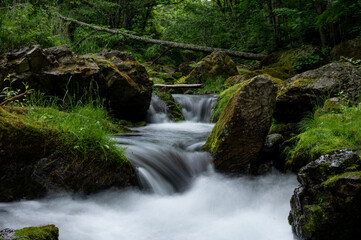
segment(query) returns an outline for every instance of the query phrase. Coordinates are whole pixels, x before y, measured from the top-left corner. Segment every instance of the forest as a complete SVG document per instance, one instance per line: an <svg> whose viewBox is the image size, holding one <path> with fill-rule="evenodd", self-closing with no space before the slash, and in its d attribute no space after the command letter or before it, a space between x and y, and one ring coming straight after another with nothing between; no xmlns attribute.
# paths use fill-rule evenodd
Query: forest
<svg viewBox="0 0 361 240"><path fill-rule="evenodd" d="M1 9L0 50L3 51L39 43L43 48L61 45L70 45L76 53L98 52L104 49L114 49L132 52L140 62L150 61L163 51L164 47L135 41L120 35L113 35L60 20L60 15L88 23L115 29L121 29L125 32L143 37L239 51L267 54L277 50L293 48L308 44L318 46L326 52L342 41L359 37L361 28L361 2L354 0L251 0L219 0L215 1L191 0L133 0L105 1L101 0L85 1L80 0L70 1L43 1L39 0L29 1L11 1L1 0L0 5ZM177 49L172 49L167 55L171 63L178 64L182 61L182 53Z"/></svg>
<svg viewBox="0 0 361 240"><path fill-rule="evenodd" d="M335 239L354 240L361 232L361 0L8 0L0 0L0 240L57 240L98 239L159 240L226 240L230 239L261 240L324 240Z"/></svg>

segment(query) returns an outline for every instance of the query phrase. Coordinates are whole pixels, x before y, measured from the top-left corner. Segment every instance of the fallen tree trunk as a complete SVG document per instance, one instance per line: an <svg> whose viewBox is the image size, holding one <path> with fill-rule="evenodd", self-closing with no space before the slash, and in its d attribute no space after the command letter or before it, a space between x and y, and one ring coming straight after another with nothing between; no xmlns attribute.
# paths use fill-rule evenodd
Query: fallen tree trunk
<svg viewBox="0 0 361 240"><path fill-rule="evenodd" d="M202 88L205 86L202 84L177 84L173 85L157 84L152 85L157 88L170 89L188 88Z"/></svg>
<svg viewBox="0 0 361 240"><path fill-rule="evenodd" d="M85 26L100 31L107 32L113 34L119 34L131 39L137 40L138 41L166 46L173 48L177 48L189 50L199 51L206 52L223 51L229 55L252 60L262 60L266 55L235 51L227 49L215 48L203 46L188 44L174 42L148 38L141 37L123 32L122 31L105 28L93 25L70 18L64 17L60 15L60 18L65 21L73 22L80 25Z"/></svg>

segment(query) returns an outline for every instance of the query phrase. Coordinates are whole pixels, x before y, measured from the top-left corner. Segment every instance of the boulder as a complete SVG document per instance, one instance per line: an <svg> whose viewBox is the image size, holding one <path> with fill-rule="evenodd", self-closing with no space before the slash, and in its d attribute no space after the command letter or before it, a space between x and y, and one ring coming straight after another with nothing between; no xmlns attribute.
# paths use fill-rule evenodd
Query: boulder
<svg viewBox="0 0 361 240"><path fill-rule="evenodd" d="M357 39L351 40L344 42L341 43L337 45L332 49L330 53L332 60L340 60L341 57L349 58L353 58L354 60L359 59L361 59L361 39L359 38Z"/></svg>
<svg viewBox="0 0 361 240"><path fill-rule="evenodd" d="M54 225L44 225L46 226L34 227L26 227L22 229L16 230L7 228L2 230L0 230L0 239L5 240L14 240L18 239L25 240L58 240L59 238L59 229Z"/></svg>
<svg viewBox="0 0 361 240"><path fill-rule="evenodd" d="M289 217L289 221L295 234L301 239L311 240L315 239L319 240L334 239L354 239L361 235L361 208L360 204L361 198L361 160L356 151L349 149L344 149L329 153L310 163L301 169L297 178L301 185L295 189L294 194L291 199L291 209Z"/></svg>
<svg viewBox="0 0 361 240"><path fill-rule="evenodd" d="M276 168L281 170L283 165L280 156L281 153L280 148L281 144L284 142L284 138L281 134L277 133L273 133L266 136L266 141L265 139L264 145L261 152L260 151L260 156L258 161L256 165L257 165L261 166L256 171L259 175L263 175L263 174L268 172L273 166Z"/></svg>
<svg viewBox="0 0 361 240"><path fill-rule="evenodd" d="M294 76L286 82L278 93L274 118L281 122L298 122L307 112L312 111L315 104L322 104L321 100L329 97L336 96L341 94L352 101L359 100L361 88L361 71L360 71L349 63L331 63L320 68L302 73Z"/></svg>
<svg viewBox="0 0 361 240"><path fill-rule="evenodd" d="M26 113L24 109L8 112L0 107L0 202L24 199L30 199L41 198L47 193L53 191L61 191L65 190L88 194L115 187L122 188L137 185L137 180L133 169L129 161L125 161L121 166L119 156L109 149L102 149L102 151L83 153L76 154L75 146L68 146L64 139L69 139L72 137L65 132L60 133L52 127L45 125L40 122L30 122L22 116Z"/></svg>
<svg viewBox="0 0 361 240"><path fill-rule="evenodd" d="M57 96L62 99L67 99L66 95L72 97L77 96L79 99L87 94L106 99L105 103L115 117L132 121L141 121L145 119L147 110L150 103L152 91L152 82L149 78L145 67L136 62L130 54L116 51L114 52L105 52L98 54L90 54L81 56L77 56L66 46L60 46L42 50L39 46L34 46L28 48L0 54L0 84L4 78L10 74L11 79L17 79L17 87L22 88L21 82L28 83L30 87L45 93L47 95Z"/></svg>
<svg viewBox="0 0 361 240"><path fill-rule="evenodd" d="M257 168L256 163L264 143L271 124L272 116L275 104L275 99L277 92L277 84L271 79L264 76L258 76L243 83L244 85L238 89L228 103L212 131L205 145L204 149L212 154L214 158L214 164L217 169L224 172L235 173L250 173Z"/></svg>
<svg viewBox="0 0 361 240"><path fill-rule="evenodd" d="M207 56L199 62L197 64L195 68L185 77L182 78L177 82L182 83L204 83L210 79L214 79L218 77L221 77L225 79L231 76L238 75L237 67L233 61L226 53L222 52L216 51Z"/></svg>

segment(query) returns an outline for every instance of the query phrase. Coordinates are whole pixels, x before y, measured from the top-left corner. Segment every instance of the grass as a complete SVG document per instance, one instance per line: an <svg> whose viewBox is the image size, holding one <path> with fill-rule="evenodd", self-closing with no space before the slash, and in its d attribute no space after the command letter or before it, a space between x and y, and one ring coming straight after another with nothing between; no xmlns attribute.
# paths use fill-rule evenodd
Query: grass
<svg viewBox="0 0 361 240"><path fill-rule="evenodd" d="M339 113L328 112L323 114L324 115L315 114L308 118L307 118L300 122L299 127L303 132L296 137L297 143L292 147L287 149L286 165L289 167L298 165L297 161L305 161L309 162L316 159L322 155L335 150L346 148L361 148L361 103L357 106L350 107L344 106L342 107Z"/></svg>
<svg viewBox="0 0 361 240"><path fill-rule="evenodd" d="M53 107L34 107L23 117L30 122L36 122L53 128L60 132L59 141L65 143L62 151L69 151L85 156L90 154L102 152L108 156L110 151L111 153L120 156L105 159L116 160L120 162L127 161L123 154L124 149L119 147L114 143L109 136L117 130L117 126L109 120L106 110L102 108L96 107L90 104L82 106L77 106L65 112Z"/></svg>

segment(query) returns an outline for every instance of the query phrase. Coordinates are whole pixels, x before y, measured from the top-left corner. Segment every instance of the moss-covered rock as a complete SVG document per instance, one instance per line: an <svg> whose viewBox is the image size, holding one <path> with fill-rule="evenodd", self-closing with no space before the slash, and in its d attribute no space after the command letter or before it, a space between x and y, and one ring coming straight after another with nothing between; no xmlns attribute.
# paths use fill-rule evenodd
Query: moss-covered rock
<svg viewBox="0 0 361 240"><path fill-rule="evenodd" d="M211 54L207 56L199 62L197 64L195 68L186 76L178 80L177 83L205 83L209 79L215 79L218 77L222 77L225 79L231 76L238 75L238 71L236 66L232 59L228 55L223 52L216 51Z"/></svg>
<svg viewBox="0 0 361 240"><path fill-rule="evenodd" d="M361 92L361 72L349 63L331 63L318 69L305 72L297 75L288 80L286 84L284 84L278 94L274 118L281 122L298 122L307 112L312 111L314 105L323 99L341 94L342 93L351 100L358 100Z"/></svg>
<svg viewBox="0 0 361 240"><path fill-rule="evenodd" d="M128 160L114 151L114 149L100 146L92 149L83 149L83 151L78 151L73 132L62 130L56 127L44 123L41 119L37 121L31 120L26 117L28 109L15 111L10 109L6 110L0 108L0 201L11 201L21 199L32 199L41 197L49 191L66 190L87 193L92 193L112 187L125 187L137 184L133 168ZM67 113L63 113L64 118L67 118ZM88 141L93 141L90 135ZM97 146L95 143L91 145Z"/></svg>
<svg viewBox="0 0 361 240"><path fill-rule="evenodd" d="M302 72L316 68L321 66L324 62L324 58L318 49L315 47L307 45L297 48L275 52L267 56L261 61L260 66L262 68L272 69L274 73L282 75L275 76L269 72L270 75L281 79L285 79L291 77L296 74Z"/></svg>
<svg viewBox="0 0 361 240"><path fill-rule="evenodd" d="M213 129L205 145L204 149L210 152L213 156L216 169L226 172L237 173L249 173L258 166L253 166L257 159L260 151L263 145L271 123L277 89L277 84L271 79L263 76L259 76L250 80L240 88L236 92L230 100Z"/></svg>
<svg viewBox="0 0 361 240"><path fill-rule="evenodd" d="M83 96L92 84L94 89L101 98L105 98L107 106L117 118L125 119L133 121L141 121L145 119L146 113L151 99L152 87L152 82L149 78L146 69L127 54L118 52L97 54L91 54L80 56L74 55L69 48L65 46L55 47L43 50L38 46L35 46L0 54L1 63L0 68L1 82L9 73L13 79L18 79L16 87L22 88L22 82L27 82L30 87L42 91L48 95L57 96L63 98L66 94L72 96Z"/></svg>
<svg viewBox="0 0 361 240"><path fill-rule="evenodd" d="M170 120L175 121L180 121L185 120L185 119L182 112L181 107L178 103L176 103L174 99L170 93L168 92L161 91L157 91L156 94L159 97L166 103L166 108L167 108L166 112Z"/></svg>
<svg viewBox="0 0 361 240"><path fill-rule="evenodd" d="M341 57L352 58L355 60L357 59L361 59L361 38L356 38L358 39L351 40L344 42L341 43L337 45L331 50L330 54L332 59L335 60L339 60Z"/></svg>
<svg viewBox="0 0 361 240"><path fill-rule="evenodd" d="M0 230L0 239L3 240L58 240L59 236L59 229L54 225L44 225L46 226L34 227L28 227L18 230L10 229L6 229Z"/></svg>
<svg viewBox="0 0 361 240"><path fill-rule="evenodd" d="M18 237L22 240L58 240L59 236L59 229L54 225L45 225L47 226L35 227L27 227L16 231L14 235Z"/></svg>
<svg viewBox="0 0 361 240"><path fill-rule="evenodd" d="M295 189L294 194L291 199L291 211L289 217L289 221L292 226L294 232L302 239L317 239L321 240L326 239L355 239L355 236L359 236L361 232L360 228L361 210L360 202L361 198L361 160L354 150L344 149L327 154L310 163L301 170L298 175L298 180L302 186Z"/></svg>

